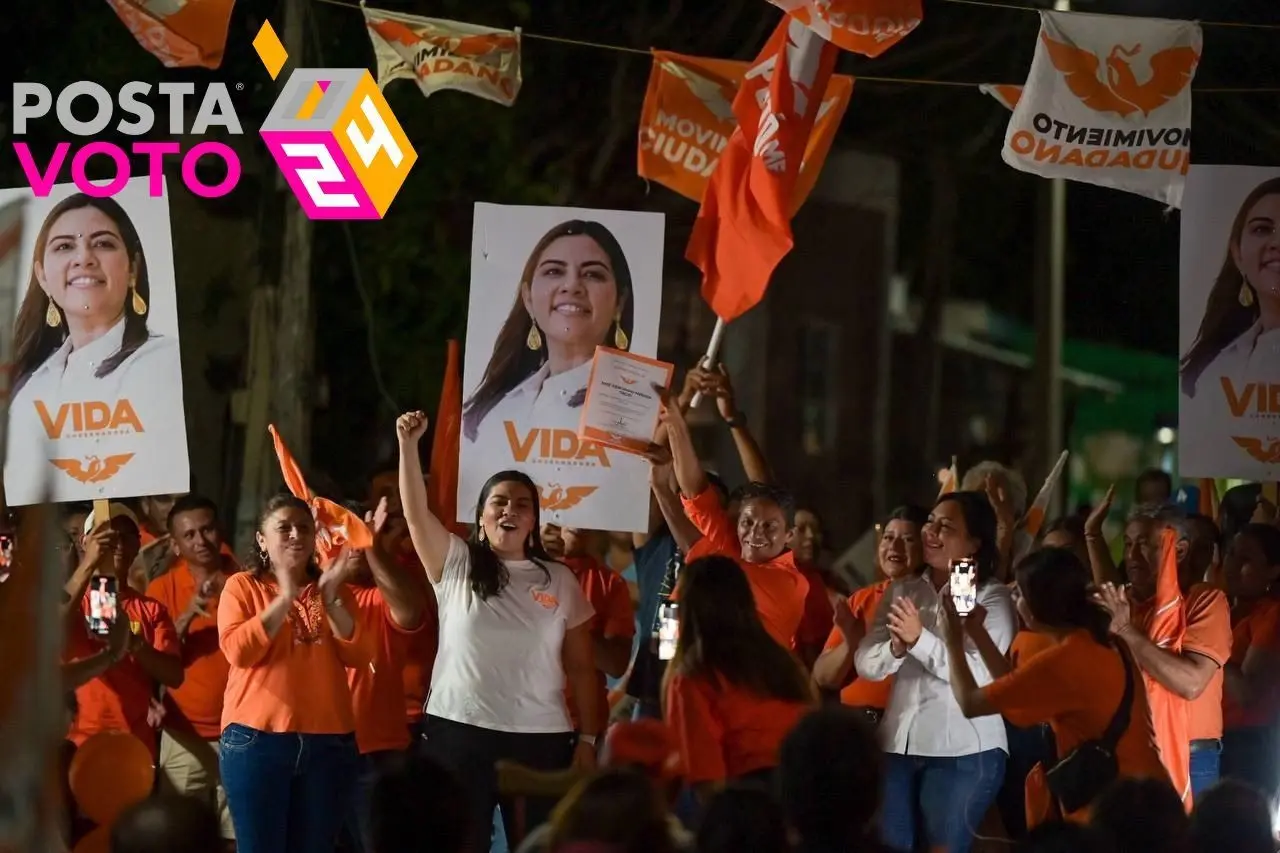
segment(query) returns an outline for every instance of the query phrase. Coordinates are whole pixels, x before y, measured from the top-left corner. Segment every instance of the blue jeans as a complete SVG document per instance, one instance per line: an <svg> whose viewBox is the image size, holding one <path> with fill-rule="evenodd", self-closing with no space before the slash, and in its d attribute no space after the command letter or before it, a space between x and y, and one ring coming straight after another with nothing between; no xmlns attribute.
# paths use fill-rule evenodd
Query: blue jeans
<svg viewBox="0 0 1280 853"><path fill-rule="evenodd" d="M960 757L934 758L887 754L882 827L882 840L886 846L896 850L912 851L917 849L917 824L922 827L925 838L922 847L945 848L948 853L969 853L975 832L979 829L1002 784L1007 757L1003 750L995 749Z"/></svg>
<svg viewBox="0 0 1280 853"><path fill-rule="evenodd" d="M225 728L221 737L220 771L235 828L238 853L332 853L352 799L358 769L358 756L354 736L264 732L234 723Z"/></svg>
<svg viewBox="0 0 1280 853"><path fill-rule="evenodd" d="M1220 778L1222 747L1220 743L1204 742L1196 742L1196 749L1190 753L1190 780L1192 792L1193 802L1204 792L1217 783Z"/></svg>

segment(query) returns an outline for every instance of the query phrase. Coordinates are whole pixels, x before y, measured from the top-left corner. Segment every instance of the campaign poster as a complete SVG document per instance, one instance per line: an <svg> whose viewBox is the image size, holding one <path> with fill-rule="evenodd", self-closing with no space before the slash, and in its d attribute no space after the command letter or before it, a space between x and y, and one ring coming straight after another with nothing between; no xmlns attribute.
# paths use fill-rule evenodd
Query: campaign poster
<svg viewBox="0 0 1280 853"><path fill-rule="evenodd" d="M19 199L25 200L20 269L9 371L9 408L4 480L8 505L80 501L187 492L189 479L173 252L167 196L150 197L147 176L130 180L117 194L102 198L83 193L73 184L56 185L47 197L37 198L30 188L0 190L0 208Z"/></svg>
<svg viewBox="0 0 1280 853"><path fill-rule="evenodd" d="M1179 469L1184 477L1240 478L1261 481L1280 481L1280 167L1193 165L1188 173L1181 217L1180 260L1180 348Z"/></svg>
<svg viewBox="0 0 1280 853"><path fill-rule="evenodd" d="M491 475L511 468L526 473L538 486L542 521L567 527L615 531L645 531L649 516L648 463L641 457L577 438L595 347L602 345L650 357L656 356L660 315L665 218L657 213L481 204L475 210L467 339L464 353L462 430L459 472L458 521L472 523L481 490Z"/></svg>

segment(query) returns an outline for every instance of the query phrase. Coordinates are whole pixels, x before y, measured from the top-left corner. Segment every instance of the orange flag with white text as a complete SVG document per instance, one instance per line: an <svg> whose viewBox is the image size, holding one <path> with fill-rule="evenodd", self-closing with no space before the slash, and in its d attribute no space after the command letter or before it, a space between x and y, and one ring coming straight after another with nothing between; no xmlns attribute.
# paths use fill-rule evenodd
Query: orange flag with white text
<svg viewBox="0 0 1280 853"><path fill-rule="evenodd" d="M794 244L790 221L801 161L837 57L837 49L791 17L783 19L746 75L732 106L738 124L708 185L685 255L703 274L702 294L717 315L727 322L740 316L762 300L773 271Z"/></svg>
<svg viewBox="0 0 1280 853"><path fill-rule="evenodd" d="M737 126L732 104L751 63L741 61L689 56L655 49L646 95L641 111L637 161L638 176L656 182L692 200L701 202L715 169ZM854 78L834 74L827 86L807 145L793 197L792 213L801 207L814 187L853 94Z"/></svg>
<svg viewBox="0 0 1280 853"><path fill-rule="evenodd" d="M293 495L307 502L311 509L316 523L316 549L321 565L327 565L347 546L357 549L366 549L373 545L373 535L365 522L345 507L311 493L300 468L273 425L268 425L286 486Z"/></svg>
<svg viewBox="0 0 1280 853"><path fill-rule="evenodd" d="M1190 775L1189 702L1173 693L1144 673L1149 705L1159 753L1177 792L1189 812L1192 807ZM1186 629L1186 610L1178 580L1177 533L1171 529L1165 529L1156 584L1156 594L1145 622L1141 627L1149 640L1161 649L1174 654L1180 654Z"/></svg>
<svg viewBox="0 0 1280 853"><path fill-rule="evenodd" d="M192 67L219 68L222 62L234 0L106 0L141 46L156 57L167 67Z"/></svg>
<svg viewBox="0 0 1280 853"><path fill-rule="evenodd" d="M922 0L769 0L772 4L814 31L817 35L843 49L873 58L879 56L911 33L922 21Z"/></svg>
<svg viewBox="0 0 1280 853"><path fill-rule="evenodd" d="M463 397L459 342L451 338L448 343L446 370L437 409L429 464L428 501L431 511L442 523L456 534L465 537L466 526L457 522L457 507L459 480L460 443Z"/></svg>

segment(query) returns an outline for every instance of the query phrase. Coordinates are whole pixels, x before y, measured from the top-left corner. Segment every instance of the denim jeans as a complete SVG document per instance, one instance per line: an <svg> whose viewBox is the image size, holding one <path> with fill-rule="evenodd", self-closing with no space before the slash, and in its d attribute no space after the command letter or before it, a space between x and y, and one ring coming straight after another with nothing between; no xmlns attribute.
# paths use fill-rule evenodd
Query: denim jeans
<svg viewBox="0 0 1280 853"><path fill-rule="evenodd" d="M1221 743L1209 742L1196 742L1190 755L1190 780L1192 792L1193 802L1203 793L1219 781L1222 755L1222 748Z"/></svg>
<svg viewBox="0 0 1280 853"><path fill-rule="evenodd" d="M354 736L264 732L234 723L225 728L221 737L220 769L236 832L237 853L332 853L348 810L357 776L358 757Z"/></svg>
<svg viewBox="0 0 1280 853"><path fill-rule="evenodd" d="M975 834L979 829L1002 784L1007 757L1003 750L995 749L965 756L938 758L887 754L882 827L883 844L895 850L912 851L917 849L917 824L922 827L925 837L922 847L947 849L947 853L968 853Z"/></svg>

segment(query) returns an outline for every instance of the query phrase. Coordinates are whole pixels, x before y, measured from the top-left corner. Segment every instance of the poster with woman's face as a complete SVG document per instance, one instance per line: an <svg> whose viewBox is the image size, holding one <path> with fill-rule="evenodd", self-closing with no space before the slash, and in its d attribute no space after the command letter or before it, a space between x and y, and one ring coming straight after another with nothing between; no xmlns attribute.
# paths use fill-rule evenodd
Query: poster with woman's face
<svg viewBox="0 0 1280 853"><path fill-rule="evenodd" d="M0 207L17 198L26 198L11 367L7 446L4 471L6 496L10 505L120 498L188 491L189 479L173 254L167 196L150 197L147 177L130 180L118 194L100 199L81 193L73 184L56 185L48 197L37 199L29 188L0 190Z"/></svg>
<svg viewBox="0 0 1280 853"><path fill-rule="evenodd" d="M471 523L485 482L498 471L515 470L525 473L538 485L542 522L577 528L619 531L646 531L649 517L648 463L642 458L577 439L577 432L595 348L603 345L655 357L661 308L664 220L662 214L568 208L480 205L475 210L470 298L463 378L464 397L457 520Z"/></svg>
<svg viewBox="0 0 1280 853"><path fill-rule="evenodd" d="M1280 167L1202 165L1189 168L1181 216L1180 286L1180 354L1179 465L1182 476L1242 478L1263 481L1280 480Z"/></svg>

